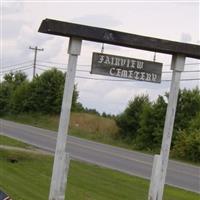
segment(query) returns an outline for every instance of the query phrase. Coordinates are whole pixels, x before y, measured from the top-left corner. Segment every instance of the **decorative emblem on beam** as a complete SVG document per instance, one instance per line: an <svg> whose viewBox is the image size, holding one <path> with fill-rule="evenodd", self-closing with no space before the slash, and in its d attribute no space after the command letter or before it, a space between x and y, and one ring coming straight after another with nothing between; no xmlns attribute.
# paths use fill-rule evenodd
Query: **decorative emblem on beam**
<svg viewBox="0 0 200 200"><path fill-rule="evenodd" d="M117 31L108 29L100 28L89 26L66 22L59 21L50 19L43 20L39 29L39 32L68 37L77 37L85 40L103 43L133 48L151 51L159 53L173 54L174 55L180 54L188 57L200 59L200 46L192 44L176 42L172 41L149 37Z"/></svg>

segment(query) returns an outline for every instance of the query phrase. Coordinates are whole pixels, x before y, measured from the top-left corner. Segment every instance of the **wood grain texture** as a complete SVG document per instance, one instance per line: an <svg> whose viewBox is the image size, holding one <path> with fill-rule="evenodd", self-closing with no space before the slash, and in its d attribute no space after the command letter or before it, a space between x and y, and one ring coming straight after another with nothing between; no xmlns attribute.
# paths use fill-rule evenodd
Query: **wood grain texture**
<svg viewBox="0 0 200 200"><path fill-rule="evenodd" d="M177 54L181 54L187 57L195 58L200 60L200 46L198 45L178 42L149 37L143 36L112 30L101 28L94 27L71 23L50 19L46 19L42 21L39 30L39 32L56 35L67 37L77 37L85 40L103 43L133 48L145 50L162 53L170 54L174 55Z"/></svg>

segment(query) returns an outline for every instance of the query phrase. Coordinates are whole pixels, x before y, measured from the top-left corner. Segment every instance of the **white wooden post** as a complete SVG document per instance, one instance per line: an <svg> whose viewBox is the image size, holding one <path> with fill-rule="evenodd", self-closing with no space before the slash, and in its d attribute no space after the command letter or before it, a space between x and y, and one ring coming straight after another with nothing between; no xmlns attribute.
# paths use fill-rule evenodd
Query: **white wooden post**
<svg viewBox="0 0 200 200"><path fill-rule="evenodd" d="M160 155L155 155L154 158L152 170L151 180L149 190L148 200L156 200L157 198L158 192L159 180L160 172L161 160Z"/></svg>
<svg viewBox="0 0 200 200"><path fill-rule="evenodd" d="M61 181L60 195L58 200L65 200L65 190L67 182L68 173L70 162L70 155L69 153L65 153L64 159L63 161L64 163L62 167L61 174L62 175L64 175L61 177L62 183Z"/></svg>
<svg viewBox="0 0 200 200"><path fill-rule="evenodd" d="M65 189L67 181L68 168L69 164L69 156L66 152L66 147L68 131L70 117L71 105L75 79L76 67L77 63L78 55L80 55L82 41L81 39L72 37L70 40L68 50L69 57L68 64L68 68L65 81L64 92L63 96L61 112L59 126L57 138L57 141L55 153L53 169L51 183L49 196L49 200L59 200L64 199L65 193Z"/></svg>
<svg viewBox="0 0 200 200"><path fill-rule="evenodd" d="M160 176L158 181L159 183L158 194L158 198L155 200L162 200L164 189L166 175L169 157L170 148L171 144L173 129L175 116L177 103L178 96L180 83L181 73L184 69L185 61L185 56L183 55L173 55L172 59L171 68L173 70L171 86L170 90L168 103L166 115L162 141L161 152L160 157L161 155L161 161Z"/></svg>

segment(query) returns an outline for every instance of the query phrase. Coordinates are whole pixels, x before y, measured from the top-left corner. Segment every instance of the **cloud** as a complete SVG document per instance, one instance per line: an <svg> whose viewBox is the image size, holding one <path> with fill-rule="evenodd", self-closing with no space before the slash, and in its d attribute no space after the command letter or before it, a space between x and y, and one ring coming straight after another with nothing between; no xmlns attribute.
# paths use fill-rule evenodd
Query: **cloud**
<svg viewBox="0 0 200 200"><path fill-rule="evenodd" d="M116 19L111 16L107 15L95 14L97 15L86 15L79 17L73 18L73 21L77 23L80 23L86 25L94 26L99 27L106 27L111 28L109 27L114 27L118 26L122 24L122 22Z"/></svg>
<svg viewBox="0 0 200 200"><path fill-rule="evenodd" d="M45 58L51 59L55 57L59 54L62 49L63 43L60 38L52 36L52 35L41 34L36 31L38 30L33 29L32 25L29 23L25 21L20 19L4 18L3 21L3 31L2 29L3 43L2 41L4 51L3 52L3 61L5 65L15 63L21 62L22 59L27 60L32 59L33 55L32 57L33 52L29 50L28 51L29 46L34 46L32 47L38 46L39 48L43 48L43 45L47 50L45 54L46 56Z"/></svg>
<svg viewBox="0 0 200 200"><path fill-rule="evenodd" d="M24 6L23 2L15 2L3 1L2 4L2 9L3 15L15 15L15 14L23 11L24 10Z"/></svg>
<svg viewBox="0 0 200 200"><path fill-rule="evenodd" d="M191 43L192 41L192 36L188 33L182 33L181 36L181 42L187 43Z"/></svg>
<svg viewBox="0 0 200 200"><path fill-rule="evenodd" d="M2 39L9 39L16 38L16 36L18 36L20 32L20 30L24 23L24 21L20 21L13 19L7 19L3 18L1 22L2 24Z"/></svg>
<svg viewBox="0 0 200 200"><path fill-rule="evenodd" d="M10 60L9 64L12 63L13 60L17 60L18 57L20 57L20 52L16 50L18 45L17 46L17 42L12 41L8 40L4 40L2 43L2 50L3 48L2 55L2 61L3 65L6 65L8 60L9 62ZM3 67L2 65L1 67Z"/></svg>

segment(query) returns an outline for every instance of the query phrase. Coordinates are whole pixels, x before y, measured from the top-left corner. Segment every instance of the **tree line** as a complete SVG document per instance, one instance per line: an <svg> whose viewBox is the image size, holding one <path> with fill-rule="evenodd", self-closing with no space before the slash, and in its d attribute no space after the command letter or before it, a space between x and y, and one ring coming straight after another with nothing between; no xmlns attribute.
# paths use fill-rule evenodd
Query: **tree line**
<svg viewBox="0 0 200 200"><path fill-rule="evenodd" d="M137 96L130 102L124 112L116 117L116 122L120 130L119 136L125 141L133 145L135 149L159 152L160 150L163 135L163 131L168 99L168 93L166 93L165 96L159 96L156 101L152 102L149 99L148 95ZM200 160L200 91L198 87L197 88L189 90L184 89L180 90L179 94L174 127L172 140L171 153L173 157L190 160L190 161L199 162Z"/></svg>
<svg viewBox="0 0 200 200"><path fill-rule="evenodd" d="M65 73L62 72L56 69L51 69L37 76L31 81L27 79L27 75L22 72L9 73L4 76L4 80L0 84L0 115L9 114L31 113L54 114L60 114L65 78ZM163 96L159 96L153 103L147 95L136 96L133 100L131 100L125 110L119 115L115 116L104 113L102 113L102 117L107 117L115 119L116 123L119 128L118 138L131 145L136 149L156 152L160 150L163 133L164 123L168 98L168 92ZM199 162L200 160L200 91L198 87L190 90L180 90L178 100L171 150L173 156L179 158ZM75 84L74 89L72 103L72 111L79 112L85 112L100 115L100 113L94 109L84 108L78 100L79 93Z"/></svg>
<svg viewBox="0 0 200 200"><path fill-rule="evenodd" d="M9 73L4 76L4 80L0 84L0 113L3 114L8 113L15 114L24 113L37 112L47 114L56 114L60 113L63 93L65 77L65 73L62 72L56 69L52 69L45 72L40 75L41 76L36 75L34 79L30 82L27 78L27 75L21 71L13 73ZM72 103L72 111L78 111L83 109L82 105L78 101L78 93L77 88L75 85L74 88Z"/></svg>

